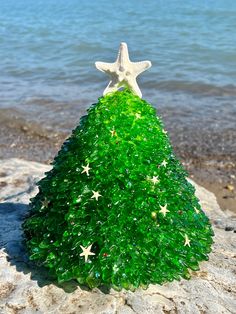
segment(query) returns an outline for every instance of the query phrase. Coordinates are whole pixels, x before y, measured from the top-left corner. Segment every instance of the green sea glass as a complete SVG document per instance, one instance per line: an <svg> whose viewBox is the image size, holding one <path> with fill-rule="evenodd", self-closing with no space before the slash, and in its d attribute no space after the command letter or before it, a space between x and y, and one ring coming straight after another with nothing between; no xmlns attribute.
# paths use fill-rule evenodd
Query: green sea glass
<svg viewBox="0 0 236 314"><path fill-rule="evenodd" d="M186 179L187 174L174 154L161 120L156 114L156 110L148 103L136 96L126 89L101 97L97 103L89 108L87 116L82 117L79 125L65 142L53 162L53 167L38 184L39 192L31 201L29 213L23 224L24 235L30 258L40 265L44 265L59 282L75 279L81 284L87 285L91 288L103 285L111 286L118 290L122 288L133 290L140 286L145 288L149 284L161 284L181 277L189 279L190 275L188 269L197 270L199 261L207 260L211 248L213 233L209 220L202 210L194 193L194 188ZM90 247L94 255L81 256L82 248ZM98 192L100 196L96 198L94 192ZM87 165L91 169L83 171Z"/></svg>

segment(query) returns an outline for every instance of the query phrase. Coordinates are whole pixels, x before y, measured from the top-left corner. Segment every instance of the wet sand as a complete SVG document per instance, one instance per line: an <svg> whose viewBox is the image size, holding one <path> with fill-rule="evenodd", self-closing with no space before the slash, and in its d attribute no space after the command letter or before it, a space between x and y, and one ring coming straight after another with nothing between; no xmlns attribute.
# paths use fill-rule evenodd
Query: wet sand
<svg viewBox="0 0 236 314"><path fill-rule="evenodd" d="M214 132L210 130L200 128L196 129L186 125L182 128L177 130L171 120L167 118L166 125L175 153L189 173L190 177L198 183L214 193L216 196L219 204L223 210L230 210L236 213L236 157L234 152L236 151L235 143L236 135L236 130L229 130ZM70 134L69 132L59 133L37 131L37 128L31 128L27 125L15 125L12 120L11 123L0 124L0 158L9 158L14 157L46 163L50 163L60 148L63 142Z"/></svg>

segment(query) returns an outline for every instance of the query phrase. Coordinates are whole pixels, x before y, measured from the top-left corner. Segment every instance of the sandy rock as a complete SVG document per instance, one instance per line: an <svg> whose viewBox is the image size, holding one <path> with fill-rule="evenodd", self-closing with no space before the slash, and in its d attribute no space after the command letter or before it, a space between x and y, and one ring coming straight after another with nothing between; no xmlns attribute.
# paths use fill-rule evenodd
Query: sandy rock
<svg viewBox="0 0 236 314"><path fill-rule="evenodd" d="M129 314L138 313L147 314L182 313L186 314L221 313L236 313L236 233L235 218L232 213L221 211L213 194L192 182L196 188L196 193L200 200L204 210L211 220L215 233L213 249L208 262L202 262L200 271L193 273L191 281L183 280L162 285L150 285L147 290L139 289L135 292L125 291L117 292L113 290L109 291L103 291L96 289L91 291L79 286L73 281L60 286L50 281L45 270L35 268L28 260L21 242L21 231L20 227L25 214L28 209L29 198L33 196L37 191L35 184L51 167L43 164L16 159L0 160L0 219L1 223L0 238L0 314L6 314L59 313L73 314L94 314ZM225 227L230 224L232 226L231 231L225 231Z"/></svg>

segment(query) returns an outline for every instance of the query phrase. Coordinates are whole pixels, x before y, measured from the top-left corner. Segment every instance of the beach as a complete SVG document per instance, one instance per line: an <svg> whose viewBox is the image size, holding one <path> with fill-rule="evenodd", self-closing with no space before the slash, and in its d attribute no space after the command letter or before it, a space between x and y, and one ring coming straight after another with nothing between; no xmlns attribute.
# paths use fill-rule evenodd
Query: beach
<svg viewBox="0 0 236 314"><path fill-rule="evenodd" d="M163 313L210 314L235 313L236 303L235 294L236 173L236 0L185 1L139 0L122 1L50 0L7 0L0 3L0 217L2 224L0 232L0 313L7 313L101 313L128 314ZM131 90L102 99L105 87L112 85ZM128 43L129 59L124 43ZM89 119L83 119L89 112ZM76 129L82 122L82 129ZM186 171L181 168L178 159Z"/></svg>
<svg viewBox="0 0 236 314"><path fill-rule="evenodd" d="M169 112L164 111L162 114L175 153L182 163L192 179L215 194L219 204L223 210L230 210L236 213L236 191L235 187L236 177L236 158L235 154L236 148L236 130L214 131L203 127L195 128L195 124L187 126L177 122L174 124L172 120L175 115L168 116ZM65 139L70 136L70 132L56 132L44 130L39 126L26 124L24 120L14 117L7 123L0 123L0 158L3 159L15 157L50 164L53 160ZM0 186L1 184L1 173L0 175ZM85 112L79 114L87 114Z"/></svg>
<svg viewBox="0 0 236 314"><path fill-rule="evenodd" d="M65 2L61 0L39 1L22 0L16 1L10 0L1 4L0 23L0 159L6 159L14 157L50 164L64 141L79 123L80 117L86 114L86 110L101 96L109 78L94 68L95 61L114 62L120 42L124 41L128 44L131 61L151 60L153 66L137 79L144 99L155 107L167 130L175 153L194 180L216 194L219 203L223 210L230 210L236 212L236 126L236 54L235 25L236 3L232 0L209 1L198 3L191 1L184 3L173 1L167 4L162 1L150 1L146 3L134 1L124 4L120 2L100 0L93 4L83 1L72 0Z"/></svg>

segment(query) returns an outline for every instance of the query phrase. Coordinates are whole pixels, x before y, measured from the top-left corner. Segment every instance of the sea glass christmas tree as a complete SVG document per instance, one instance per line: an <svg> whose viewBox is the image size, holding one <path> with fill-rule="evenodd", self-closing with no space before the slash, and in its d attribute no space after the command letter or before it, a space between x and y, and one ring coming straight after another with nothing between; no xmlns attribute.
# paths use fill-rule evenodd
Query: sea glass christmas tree
<svg viewBox="0 0 236 314"><path fill-rule="evenodd" d="M190 278L189 270L199 270L199 261L206 260L211 249L213 232L208 219L201 208L198 200L194 194L194 188L186 179L187 174L174 154L167 134L160 118L156 116L156 110L143 99L135 77L152 65L149 61L133 63L129 59L127 45L122 42L116 63L96 62L97 68L109 74L111 80L102 97L88 109L88 115L81 118L80 123L63 145L53 162L53 167L38 184L39 192L31 201L29 213L23 224L26 245L31 259L48 268L59 282L75 279L81 284L87 285L91 288L102 285L112 286L116 289L134 289L140 286L145 288L149 283L158 284L182 278Z"/></svg>

